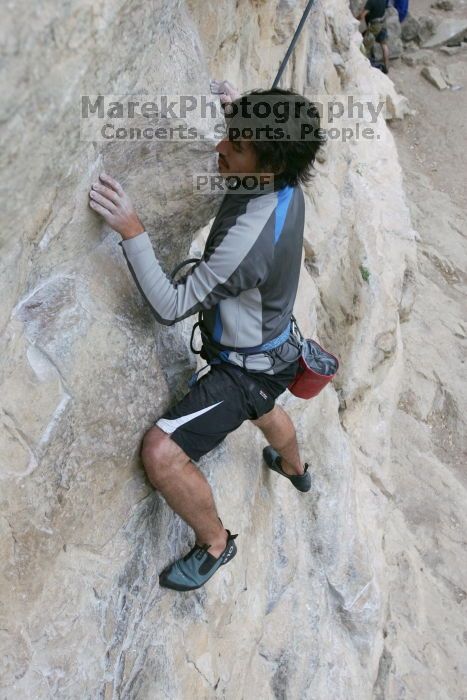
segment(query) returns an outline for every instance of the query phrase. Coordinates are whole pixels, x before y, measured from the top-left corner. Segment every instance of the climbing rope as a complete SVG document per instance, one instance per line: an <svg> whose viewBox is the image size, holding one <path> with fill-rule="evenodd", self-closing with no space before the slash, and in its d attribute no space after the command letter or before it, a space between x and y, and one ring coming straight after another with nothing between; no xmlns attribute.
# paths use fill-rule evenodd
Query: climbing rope
<svg viewBox="0 0 467 700"><path fill-rule="evenodd" d="M311 10L314 0L309 0L301 18L285 56L279 68L278 72L274 81L272 87L273 88L277 87L283 72L286 66L288 61L302 30L306 20Z"/></svg>

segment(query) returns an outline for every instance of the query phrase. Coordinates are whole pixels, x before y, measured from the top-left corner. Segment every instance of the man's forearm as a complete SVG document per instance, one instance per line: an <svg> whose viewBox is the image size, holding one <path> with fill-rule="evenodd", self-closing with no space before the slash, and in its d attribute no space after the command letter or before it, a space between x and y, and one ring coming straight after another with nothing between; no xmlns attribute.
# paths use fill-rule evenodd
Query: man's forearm
<svg viewBox="0 0 467 700"><path fill-rule="evenodd" d="M199 295L206 296L202 289L192 284L186 289L177 288L163 271L155 255L149 237L135 211L130 199L118 182L103 172L99 177L99 182L94 183L89 194L91 208L103 217L106 222L124 238L119 243L122 249L132 275L140 291L149 304L158 321L163 324L170 325L195 312L199 306Z"/></svg>
<svg viewBox="0 0 467 700"><path fill-rule="evenodd" d="M180 318L177 318L176 289L162 269L156 256L147 232L126 238L119 242L133 278L139 290L150 306L153 313L158 321L165 325L172 325Z"/></svg>
<svg viewBox="0 0 467 700"><path fill-rule="evenodd" d="M222 235L222 239L205 261L204 257L183 279L175 283L163 270L156 256L149 237L136 214L130 199L118 182L106 174L101 174L98 179L106 185L94 184L90 194L90 205L113 229L121 234L124 240L119 242L135 282L159 322L165 325L171 325L203 309L210 309L224 299L237 296L243 291L256 287L267 273L270 257L264 255L263 247L269 243L269 234L266 226L274 208L274 203L259 208L253 217L247 212L233 218Z"/></svg>
<svg viewBox="0 0 467 700"><path fill-rule="evenodd" d="M267 225L275 206L273 201L266 206L260 206L253 217L251 211L237 216L228 224L224 221L222 239L206 259L205 255L182 279L175 284L163 270L156 256L149 235L145 232L130 239L119 242L135 282L159 322L167 325L171 325L203 309L210 309L224 299L235 297L247 290L256 288L267 276L273 254L270 231Z"/></svg>

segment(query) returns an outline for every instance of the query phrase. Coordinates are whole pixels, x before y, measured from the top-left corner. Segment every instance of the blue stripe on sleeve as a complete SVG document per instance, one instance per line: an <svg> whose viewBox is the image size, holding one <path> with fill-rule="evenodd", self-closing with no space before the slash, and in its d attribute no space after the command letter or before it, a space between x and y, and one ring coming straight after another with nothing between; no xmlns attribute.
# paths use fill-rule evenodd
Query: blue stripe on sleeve
<svg viewBox="0 0 467 700"><path fill-rule="evenodd" d="M278 202L275 211L275 244L277 243L281 235L284 225L288 209L293 193L293 189L290 185L278 191Z"/></svg>
<svg viewBox="0 0 467 700"><path fill-rule="evenodd" d="M216 308L215 322L213 332L213 338L215 341L220 342L222 336L223 330L223 326L221 316L219 303Z"/></svg>

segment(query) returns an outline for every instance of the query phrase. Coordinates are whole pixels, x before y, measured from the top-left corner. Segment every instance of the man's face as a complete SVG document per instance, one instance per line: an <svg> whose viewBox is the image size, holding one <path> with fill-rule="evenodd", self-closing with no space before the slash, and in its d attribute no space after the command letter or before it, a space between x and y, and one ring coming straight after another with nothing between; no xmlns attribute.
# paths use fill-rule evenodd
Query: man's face
<svg viewBox="0 0 467 700"><path fill-rule="evenodd" d="M219 172L223 175L254 173L258 172L257 165L256 154L250 141L241 139L230 141L224 137L216 146L215 150L219 153L218 160L218 166Z"/></svg>

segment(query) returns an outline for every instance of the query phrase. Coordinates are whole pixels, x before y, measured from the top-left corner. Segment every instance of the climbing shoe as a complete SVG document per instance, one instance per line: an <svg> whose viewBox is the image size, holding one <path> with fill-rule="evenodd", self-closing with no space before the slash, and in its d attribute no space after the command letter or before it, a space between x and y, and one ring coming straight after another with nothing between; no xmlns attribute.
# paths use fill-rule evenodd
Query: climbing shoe
<svg viewBox="0 0 467 700"><path fill-rule="evenodd" d="M303 492L309 491L311 487L311 476L307 469L309 465L305 462L304 469L304 473L301 475L290 475L284 472L281 467L282 459L278 452L270 446L268 446L263 449L263 457L265 462L270 469L280 474L290 480L297 489Z"/></svg>
<svg viewBox="0 0 467 700"><path fill-rule="evenodd" d="M214 557L207 551L211 545L207 544L200 545L196 544L193 547L185 556L177 560L163 570L159 577L159 582L161 586L180 591L185 591L197 589L204 585L213 575L218 570L220 566L225 564L233 558L237 552L235 541L237 534L232 535L227 528L227 540L225 548L218 558Z"/></svg>

